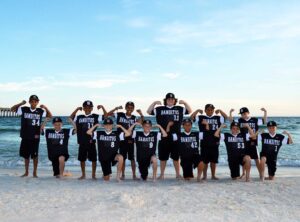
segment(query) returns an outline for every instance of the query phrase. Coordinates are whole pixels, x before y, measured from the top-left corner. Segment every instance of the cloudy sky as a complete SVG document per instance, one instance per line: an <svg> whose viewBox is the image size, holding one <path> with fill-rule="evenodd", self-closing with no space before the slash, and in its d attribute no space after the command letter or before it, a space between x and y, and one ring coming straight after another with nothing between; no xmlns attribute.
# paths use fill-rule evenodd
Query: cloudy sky
<svg viewBox="0 0 300 222"><path fill-rule="evenodd" d="M167 92L174 92L177 97L190 103L193 109L202 108L207 103L211 103L227 112L231 107L236 109L247 105L253 115L261 115L260 107L268 109L270 115L300 115L300 2L289 0L253 0L249 1L237 0L148 0L85 1L75 0L2 0L0 6L0 106L10 106L34 94L39 96L43 104L47 105L56 116L69 114L86 99L90 99L96 104L103 104L108 110L129 100L134 101L138 107L145 111L149 104L155 100L161 100Z"/></svg>

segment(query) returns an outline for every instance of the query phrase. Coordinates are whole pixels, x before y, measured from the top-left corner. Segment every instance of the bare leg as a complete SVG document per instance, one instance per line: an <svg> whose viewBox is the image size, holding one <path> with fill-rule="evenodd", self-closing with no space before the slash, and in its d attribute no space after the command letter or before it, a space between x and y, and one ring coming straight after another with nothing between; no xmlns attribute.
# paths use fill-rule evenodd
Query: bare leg
<svg viewBox="0 0 300 222"><path fill-rule="evenodd" d="M203 174L203 178L201 179L206 180L207 178L207 174L208 164L204 164Z"/></svg>
<svg viewBox="0 0 300 222"><path fill-rule="evenodd" d="M125 169L126 159L124 159L122 166L122 174L120 179L123 180L125 179Z"/></svg>
<svg viewBox="0 0 300 222"><path fill-rule="evenodd" d="M159 177L157 178L163 180L164 178L164 174L166 166L166 162L168 161L161 160L160 163L160 168L161 172Z"/></svg>
<svg viewBox="0 0 300 222"><path fill-rule="evenodd" d="M156 181L157 171L157 159L154 155L153 157L152 155L151 160L153 171L153 181L155 182Z"/></svg>
<svg viewBox="0 0 300 222"><path fill-rule="evenodd" d="M137 179L136 174L136 163L134 159L132 160L131 161L131 166L132 170L133 178L135 181Z"/></svg>
<svg viewBox="0 0 300 222"><path fill-rule="evenodd" d="M259 159L255 159L255 160L256 165L259 175L261 171L260 168L260 160Z"/></svg>
<svg viewBox="0 0 300 222"><path fill-rule="evenodd" d="M97 165L96 161L93 161L92 164L92 179L96 180L96 169Z"/></svg>
<svg viewBox="0 0 300 222"><path fill-rule="evenodd" d="M25 165L25 173L20 177L27 177L29 174L29 167L30 159L24 159Z"/></svg>
<svg viewBox="0 0 300 222"><path fill-rule="evenodd" d="M245 165L243 165L242 168L242 174L239 179L243 179L245 177L246 173ZM251 163L250 162L250 164L251 164Z"/></svg>
<svg viewBox="0 0 300 222"><path fill-rule="evenodd" d="M218 164L214 163L211 162L210 165L212 175L211 178L212 180L216 180L220 179L215 176L216 169L216 165Z"/></svg>
<svg viewBox="0 0 300 222"><path fill-rule="evenodd" d="M122 168L123 164L123 156L119 154L117 154L115 160L118 161L117 168L117 176L116 178L119 183L121 181L120 177L121 177Z"/></svg>
<svg viewBox="0 0 300 222"><path fill-rule="evenodd" d="M201 176L204 169L205 164L201 161L198 165L197 169L198 171L197 177L197 181L200 182L201 180Z"/></svg>
<svg viewBox="0 0 300 222"><path fill-rule="evenodd" d="M265 171L266 157L262 157L260 163L260 177L261 181L264 181L265 177L264 179Z"/></svg>
<svg viewBox="0 0 300 222"><path fill-rule="evenodd" d="M59 172L60 170L59 178L63 178L65 165L65 157L64 156L60 156L59 159Z"/></svg>
<svg viewBox="0 0 300 222"><path fill-rule="evenodd" d="M176 179L182 179L182 176L180 174L180 161L179 160L177 161L173 160L173 164L175 169L176 175Z"/></svg>
<svg viewBox="0 0 300 222"><path fill-rule="evenodd" d="M33 168L34 166L33 173L33 177L36 178L38 177L37 174L38 158L37 157L33 159Z"/></svg>
<svg viewBox="0 0 300 222"><path fill-rule="evenodd" d="M250 180L250 174L251 164L251 160L250 156L246 155L244 158L244 162L245 162L244 164L246 172L246 182L249 182Z"/></svg>
<svg viewBox="0 0 300 222"><path fill-rule="evenodd" d="M82 176L77 179L81 180L86 178L85 169L85 161L81 161L80 164L81 166Z"/></svg>

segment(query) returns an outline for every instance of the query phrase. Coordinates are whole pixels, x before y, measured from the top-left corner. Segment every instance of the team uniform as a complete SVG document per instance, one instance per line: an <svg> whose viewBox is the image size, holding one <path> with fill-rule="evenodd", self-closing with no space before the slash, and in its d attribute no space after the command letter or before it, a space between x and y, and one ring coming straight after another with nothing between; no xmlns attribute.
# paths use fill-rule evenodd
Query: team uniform
<svg viewBox="0 0 300 222"><path fill-rule="evenodd" d="M161 140L161 133L157 132L151 132L148 134L143 133L145 132L140 132L134 131L132 137L134 139L137 149L137 160L139 169L141 176L142 179L147 179L148 173L148 169L151 163L151 158L156 155L157 143L157 142Z"/></svg>
<svg viewBox="0 0 300 222"><path fill-rule="evenodd" d="M283 144L288 144L289 142L289 138L281 134L276 134L273 136L268 133L262 133L262 134L258 136L258 141L261 141L262 145L262 150L260 154L261 157L266 157L266 163L268 167L268 170L269 176L274 176L277 168L277 157L279 150Z"/></svg>
<svg viewBox="0 0 300 222"><path fill-rule="evenodd" d="M245 125L243 124L248 124L255 134L258 131L259 127L265 123L262 121L264 120L252 117L247 120L242 119L244 118L239 118L238 121L240 128L241 133L245 135L248 133L248 129L243 127ZM250 140L246 142L246 151L245 149L246 154L250 156L252 160L253 159L258 159L257 142L257 140L255 139L250 139Z"/></svg>
<svg viewBox="0 0 300 222"><path fill-rule="evenodd" d="M37 158L38 156L40 137L40 132L42 120L43 119L41 118L46 116L46 111L40 108L37 108L33 110L29 107L19 107L17 111L17 114L21 116L21 127L20 136L22 139L19 152L21 157L25 158L26 159L33 158Z"/></svg>
<svg viewBox="0 0 300 222"><path fill-rule="evenodd" d="M231 133L225 133L220 135L220 141L224 141L225 142L226 150L227 150L228 162L231 173L231 177L233 178L240 177L240 165L244 165L244 157L246 154L246 141L249 141L250 137L249 134L244 134L240 133L236 135L232 135Z"/></svg>
<svg viewBox="0 0 300 222"><path fill-rule="evenodd" d="M65 162L68 160L69 156L68 149L68 145L69 139L74 133L74 129L61 129L63 130L57 132L53 129L47 129L42 133L45 135L47 144L48 157L49 159L52 163L53 168L54 176L59 175L59 159L60 155L65 157Z"/></svg>
<svg viewBox="0 0 300 222"><path fill-rule="evenodd" d="M128 158L130 160L134 160L134 139L131 137L125 137L125 140L120 142L120 154L123 156L124 160ZM126 114L122 112L118 112L115 114L116 122L117 124L122 126L126 129L128 130L132 125L136 123L137 119L136 116L132 115L130 117L126 116ZM118 128L117 130L119 134L123 133L123 131L122 130Z"/></svg>
<svg viewBox="0 0 300 222"><path fill-rule="evenodd" d="M183 177L186 178L193 178L193 168L197 168L202 159L199 152L199 142L203 135L202 133L195 132L185 133L187 132L183 132L178 134L173 134L173 140L176 141L178 148L181 161L180 163L182 167L183 171Z"/></svg>
<svg viewBox="0 0 300 222"><path fill-rule="evenodd" d="M185 107L177 106L167 107L169 106L160 106L153 109L153 110L151 114L152 115L156 116L156 122L160 125L165 129L166 129L169 122L169 121L173 121L174 125L171 127L170 132L166 138L162 138L162 139L159 143L158 148L159 160L165 161L169 159L169 157L176 161L180 158L179 157L178 147L176 147L172 138L172 134L175 133L180 133L181 129L181 125L183 118L184 115L188 114L188 112Z"/></svg>
<svg viewBox="0 0 300 222"><path fill-rule="evenodd" d="M109 176L112 172L112 171L111 167L115 165L117 162L115 158L118 153L118 152L120 145L120 141L124 141L124 133L118 134L118 132L117 131L113 131L109 133L108 133L104 131L95 131L97 132L94 132L93 140L97 140L98 150L98 156L104 176Z"/></svg>
<svg viewBox="0 0 300 222"><path fill-rule="evenodd" d="M88 158L88 160L93 162L97 161L97 153L96 148L95 141L91 136L87 134L87 131L95 125L102 121L102 116L97 114L91 114L89 115L79 115L74 118L74 121L76 125L77 131L77 141L79 145L78 160L82 162L86 161Z"/></svg>
<svg viewBox="0 0 300 222"><path fill-rule="evenodd" d="M206 165L210 162L214 163L218 163L219 153L219 142L216 140L214 135L216 131L224 122L224 117L215 115L208 117L210 116L204 115L198 115L195 121L198 123L199 131L203 134L203 138L200 143L201 151L201 156L203 159L203 161ZM205 125L201 123L204 119L209 125L209 130L207 130Z"/></svg>

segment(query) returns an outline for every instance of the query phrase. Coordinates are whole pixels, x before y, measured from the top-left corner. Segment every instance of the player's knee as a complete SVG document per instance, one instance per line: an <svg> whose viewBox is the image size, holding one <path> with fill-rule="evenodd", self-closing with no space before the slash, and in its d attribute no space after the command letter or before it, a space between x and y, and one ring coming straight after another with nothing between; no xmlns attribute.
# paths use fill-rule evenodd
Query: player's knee
<svg viewBox="0 0 300 222"><path fill-rule="evenodd" d="M122 155L119 154L116 156L116 160L121 164L123 164L124 159Z"/></svg>
<svg viewBox="0 0 300 222"><path fill-rule="evenodd" d="M59 162L64 162L65 161L65 157L64 156L60 156L59 158Z"/></svg>

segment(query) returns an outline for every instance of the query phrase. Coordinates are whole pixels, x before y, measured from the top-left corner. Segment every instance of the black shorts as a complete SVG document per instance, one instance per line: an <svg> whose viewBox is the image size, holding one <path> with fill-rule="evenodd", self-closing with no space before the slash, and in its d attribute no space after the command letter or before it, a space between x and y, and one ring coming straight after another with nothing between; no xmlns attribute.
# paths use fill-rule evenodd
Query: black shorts
<svg viewBox="0 0 300 222"><path fill-rule="evenodd" d="M161 142L160 140L158 146L158 150L159 160L163 161L167 161L169 158L170 156L172 160L178 161L179 159L179 153L178 146L173 140L171 136L166 137L168 138L162 138Z"/></svg>
<svg viewBox="0 0 300 222"><path fill-rule="evenodd" d="M186 178L192 178L194 177L193 173L193 169L197 168L200 162L202 162L202 159L200 155L193 155L192 157L188 158L181 157L180 165L181 165L183 172L183 177Z"/></svg>
<svg viewBox="0 0 300 222"><path fill-rule="evenodd" d="M53 157L50 159L52 163L53 171L53 176L55 176L59 175L59 158L60 156L64 156L65 158L65 163L69 158L69 154L62 154L60 155L56 156L58 157Z"/></svg>
<svg viewBox="0 0 300 222"><path fill-rule="evenodd" d="M39 145L40 140L38 139L22 139L19 152L20 156L26 159L29 159L31 157L33 159L38 157Z"/></svg>
<svg viewBox="0 0 300 222"><path fill-rule="evenodd" d="M262 152L260 154L260 158L265 157L266 159L266 163L268 168L268 172L269 176L275 176L275 173L277 169L277 159L273 157L272 156Z"/></svg>
<svg viewBox="0 0 300 222"><path fill-rule="evenodd" d="M78 160L82 162L84 162L88 159L89 161L96 162L97 160L97 154L96 147L95 143L89 143L85 144L79 144Z"/></svg>
<svg viewBox="0 0 300 222"><path fill-rule="evenodd" d="M138 161L138 166L141 176L142 179L145 180L147 179L148 175L148 169L150 166L151 162L151 158L156 155L153 155L146 158L140 159Z"/></svg>
<svg viewBox="0 0 300 222"><path fill-rule="evenodd" d="M245 154L250 156L251 159L259 159L258 153L257 151L257 147L258 146L254 145L247 144L245 150Z"/></svg>
<svg viewBox="0 0 300 222"><path fill-rule="evenodd" d="M234 159L228 159L228 163L230 170L231 174L231 178L235 178L240 177L240 166L243 166L244 164L244 156L246 155L243 155L239 157L235 157Z"/></svg>
<svg viewBox="0 0 300 222"><path fill-rule="evenodd" d="M209 146L202 145L201 148L201 157L203 158L203 162L206 164L210 163L218 163L219 153L219 145Z"/></svg>
<svg viewBox="0 0 300 222"><path fill-rule="evenodd" d="M130 160L134 160L135 159L134 154L134 140L130 139L126 139L125 137L125 140L120 142L120 149L119 153L123 156L124 160L126 159Z"/></svg>
<svg viewBox="0 0 300 222"><path fill-rule="evenodd" d="M113 156L109 159L107 160L101 160L99 161L101 165L102 171L104 176L108 176L108 175L112 174L112 166L115 166L116 165L118 161L115 160L117 153L115 155L111 155Z"/></svg>

